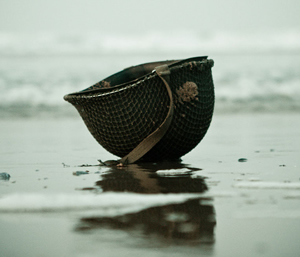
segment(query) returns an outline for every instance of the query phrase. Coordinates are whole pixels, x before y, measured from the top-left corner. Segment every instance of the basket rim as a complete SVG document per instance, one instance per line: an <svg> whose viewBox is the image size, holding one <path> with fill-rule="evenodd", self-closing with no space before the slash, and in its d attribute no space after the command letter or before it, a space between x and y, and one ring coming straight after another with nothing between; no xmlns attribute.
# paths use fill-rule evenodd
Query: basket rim
<svg viewBox="0 0 300 257"><path fill-rule="evenodd" d="M128 81L124 83L118 84L108 88L95 88L89 89L91 86L85 89L65 95L64 98L66 100L70 97L74 98L75 96L81 97L86 94L96 93L100 93L97 95L106 95L125 90L129 87L134 86L143 82L144 80L153 78L153 77L157 76L155 69L150 72L142 76L138 77L135 79ZM112 77L125 71L127 71L143 65L152 64L157 66L154 67L157 67L166 63L171 70L178 67L178 65L180 69L185 64L193 62L197 62L208 61L208 56L199 56L197 57L193 57L185 59L175 60L170 60L154 62L150 62L137 65L126 68L121 71L118 72L111 75L100 81L106 81L107 79Z"/></svg>

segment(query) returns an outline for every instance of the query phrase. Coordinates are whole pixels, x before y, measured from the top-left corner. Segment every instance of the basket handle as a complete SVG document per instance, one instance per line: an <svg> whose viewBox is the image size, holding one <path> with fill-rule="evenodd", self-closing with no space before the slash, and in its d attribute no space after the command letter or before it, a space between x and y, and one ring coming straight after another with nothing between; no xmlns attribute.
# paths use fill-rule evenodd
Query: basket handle
<svg viewBox="0 0 300 257"><path fill-rule="evenodd" d="M118 161L123 164L128 164L133 163L139 159L152 149L156 144L160 141L167 131L171 123L173 116L174 109L172 92L170 86L169 87L170 77L169 79L170 71L170 70L167 64L156 67L154 71L164 83L166 87L169 97L170 101L168 114L165 119L159 127L153 132L149 135L139 144L128 154Z"/></svg>

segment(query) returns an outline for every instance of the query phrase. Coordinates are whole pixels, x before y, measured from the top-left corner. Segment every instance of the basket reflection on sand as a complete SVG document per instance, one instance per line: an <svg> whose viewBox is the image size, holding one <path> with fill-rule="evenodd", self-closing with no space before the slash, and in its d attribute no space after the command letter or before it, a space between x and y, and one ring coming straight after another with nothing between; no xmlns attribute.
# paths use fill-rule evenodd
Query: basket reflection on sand
<svg viewBox="0 0 300 257"><path fill-rule="evenodd" d="M214 60L209 60L205 57L194 57L186 60L155 62L131 67L117 73L82 91L66 95L64 99L75 106L94 138L109 152L122 158L121 162L134 162L141 158L147 161L156 161L166 159L177 159L193 149L201 140L207 132L212 118L214 106L214 88L211 70Z"/></svg>

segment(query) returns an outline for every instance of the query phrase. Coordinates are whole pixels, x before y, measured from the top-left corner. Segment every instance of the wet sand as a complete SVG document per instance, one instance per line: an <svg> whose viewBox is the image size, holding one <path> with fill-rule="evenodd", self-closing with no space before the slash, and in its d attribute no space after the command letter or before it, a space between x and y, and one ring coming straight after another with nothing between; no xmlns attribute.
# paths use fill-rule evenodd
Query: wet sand
<svg viewBox="0 0 300 257"><path fill-rule="evenodd" d="M181 162L163 163L139 163L122 168L98 166L98 158L103 161L116 158L98 145L89 133L80 118L40 120L34 119L0 120L0 173L9 173L10 179L0 179L0 242L1 256L133 256L137 255L154 256L299 256L300 215L300 115L295 113L269 114L252 114L216 114L205 138L194 150L183 157Z"/></svg>

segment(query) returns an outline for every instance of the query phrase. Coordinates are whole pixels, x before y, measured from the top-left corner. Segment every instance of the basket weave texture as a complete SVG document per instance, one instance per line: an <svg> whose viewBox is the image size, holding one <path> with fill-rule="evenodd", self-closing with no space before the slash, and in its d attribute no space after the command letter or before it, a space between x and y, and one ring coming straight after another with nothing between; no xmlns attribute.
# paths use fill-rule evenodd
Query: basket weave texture
<svg viewBox="0 0 300 257"><path fill-rule="evenodd" d="M169 61L145 64L132 67L115 74L82 91L67 95L63 98L76 107L90 132L99 143L107 150L113 154L122 157L129 153L150 134L160 126L166 117L170 106L170 99L163 81L155 72L151 72L157 65L168 64L170 72L169 79L169 85L172 91L174 110L172 121L168 130L161 140L147 153L143 156L143 160L150 161L156 161L166 159L177 159L189 152L202 140L210 125L214 107L214 88L211 70L213 66L213 60L209 60L205 57L197 57L179 61Z"/></svg>

